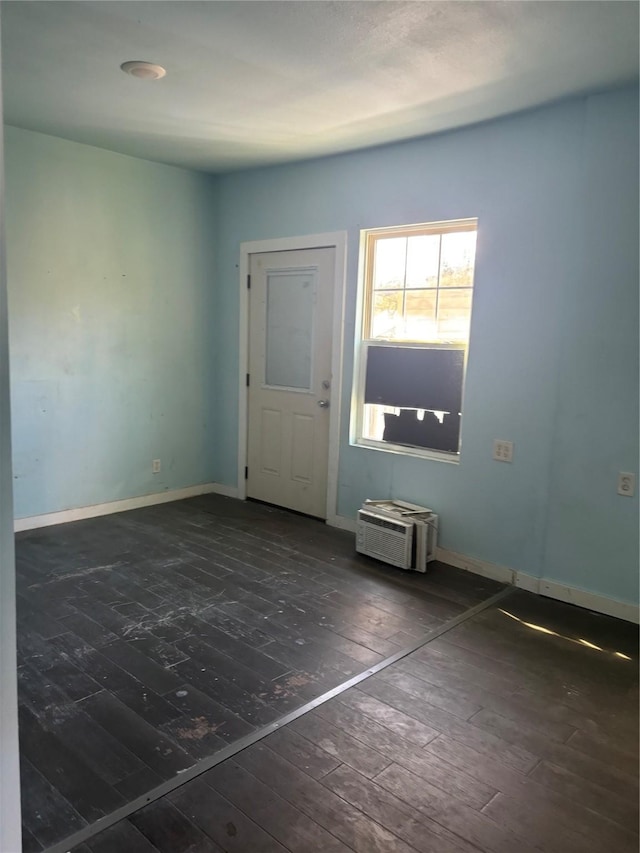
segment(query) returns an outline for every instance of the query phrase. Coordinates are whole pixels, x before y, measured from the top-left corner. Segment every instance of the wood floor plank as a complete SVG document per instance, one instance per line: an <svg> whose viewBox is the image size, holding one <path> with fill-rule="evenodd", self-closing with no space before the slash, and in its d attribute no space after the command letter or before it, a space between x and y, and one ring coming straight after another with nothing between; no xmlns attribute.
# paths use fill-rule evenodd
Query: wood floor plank
<svg viewBox="0 0 640 853"><path fill-rule="evenodd" d="M528 844L523 834L516 835L488 817L466 806L448 795L438 791L433 786L425 787L421 779L398 765L392 764L376 777L374 781L449 830L482 850L492 853L512 853L516 850L533 853L534 848Z"/></svg>
<svg viewBox="0 0 640 853"><path fill-rule="evenodd" d="M332 648L321 645L310 639L298 644L291 642L289 632L285 629L281 634L282 642L277 638L264 649L265 654L280 662L289 670L314 670L314 665L324 672L336 671L345 680L362 671L362 665L357 661Z"/></svg>
<svg viewBox="0 0 640 853"><path fill-rule="evenodd" d="M113 691L131 689L135 689L141 685L139 681L101 653L92 648L89 644L68 632L51 640L51 644L64 654L103 688Z"/></svg>
<svg viewBox="0 0 640 853"><path fill-rule="evenodd" d="M337 687L343 683L343 676L334 671L298 671L294 670L271 683L271 688L263 695L264 701L269 701L284 712L298 708L321 695Z"/></svg>
<svg viewBox="0 0 640 853"><path fill-rule="evenodd" d="M179 771L193 765L193 759L174 742L161 734L108 692L104 691L81 702L84 710L105 729L118 739L134 754L164 779L169 778Z"/></svg>
<svg viewBox="0 0 640 853"><path fill-rule="evenodd" d="M428 647L420 651L420 660L416 655L402 661L398 668L434 686L496 711L510 718L547 732L549 725L567 726L559 740L566 739L571 733L571 729L583 731L595 739L602 738L603 742L612 744L616 742L611 732L605 731L596 719L565 704L559 699L542 697L529 691L514 692L513 683L506 679L499 679L449 658L454 665L453 669L442 662L447 657L432 651L427 655Z"/></svg>
<svg viewBox="0 0 640 853"><path fill-rule="evenodd" d="M477 848L468 843L437 822L420 813L388 791L349 767L342 765L322 779L323 784L343 799L405 841L414 849L423 853L476 853Z"/></svg>
<svg viewBox="0 0 640 853"><path fill-rule="evenodd" d="M565 809L556 807L549 799L539 799L535 800L512 797L500 792L482 809L483 813L491 817L499 824L509 828L516 834L525 832L527 838L533 845L551 853L583 853L587 848L594 853L607 853L615 843L615 850L621 853L635 853L638 849L638 836L604 824L592 822L588 826L581 820L571 820Z"/></svg>
<svg viewBox="0 0 640 853"><path fill-rule="evenodd" d="M340 702L370 718L416 745L422 747L439 734L438 730L422 722L416 717L405 713L396 707L370 695L357 688L353 688L340 695ZM367 684L358 685L366 688Z"/></svg>
<svg viewBox="0 0 640 853"><path fill-rule="evenodd" d="M394 645L382 640L382 647L386 653L373 650L363 643L345 637L333 631L331 627L321 620L311 623L306 617L306 613L300 614L297 608L289 607L285 604L283 608L283 613L279 615L280 623L288 629L293 642L301 638L323 647L327 647L345 655L347 661L356 661L366 666L370 666L382 660ZM269 630L268 625L264 630Z"/></svg>
<svg viewBox="0 0 640 853"><path fill-rule="evenodd" d="M69 633L65 633L45 641L34 631L19 630L17 638L18 655L22 661L30 664L42 673L57 663L63 663L71 657L65 655L64 649L58 646L69 638Z"/></svg>
<svg viewBox="0 0 640 853"><path fill-rule="evenodd" d="M230 853L286 853L286 848L224 797L202 781L194 780L171 794L168 798L181 812L218 844L220 849Z"/></svg>
<svg viewBox="0 0 640 853"><path fill-rule="evenodd" d="M638 745L630 741L616 741L595 727L591 731L577 730L566 740L567 746L585 753L605 763L613 763L617 767L632 775L638 770ZM624 745L622 747L617 744L620 742Z"/></svg>
<svg viewBox="0 0 640 853"><path fill-rule="evenodd" d="M464 607L432 600L427 602L417 598L409 605L390 600L381 594L357 592L358 590L348 593L343 589L335 590L325 595L326 599L335 604L350 607L366 605L374 611L388 614L390 624L398 623L397 633L402 632L408 637L424 634L437 627L445 621L464 611Z"/></svg>
<svg viewBox="0 0 640 853"><path fill-rule="evenodd" d="M310 853L310 851L322 851L322 853L349 853L350 849L328 830L324 828L239 765L234 761L227 761L202 775L203 781L225 796L237 807L253 819L292 853Z"/></svg>
<svg viewBox="0 0 640 853"><path fill-rule="evenodd" d="M621 680L626 670L620 669L615 678L608 667L601 667L602 657L594 657L596 652L564 638L549 636L543 633L538 637L533 635L538 633L503 617L503 621L489 625L486 620L479 619L460 626L447 636L447 641L457 646L492 658L502 666L519 670L521 678L528 677L555 687L562 685L585 696L589 700L615 702L625 694L625 683ZM540 643L544 646L546 654L542 657ZM605 698L599 695L602 690L607 690ZM528 632L524 637L522 631Z"/></svg>
<svg viewBox="0 0 640 853"><path fill-rule="evenodd" d="M137 650L163 668L169 668L185 660L187 656L171 644L167 643L156 637L145 632L143 636L141 633L134 633L128 641L129 647Z"/></svg>
<svg viewBox="0 0 640 853"><path fill-rule="evenodd" d="M153 610L161 605L164 602L161 598L155 595L148 589L142 585L138 584L130 577L125 574L126 569L123 566L123 571L114 571L110 572L106 581L111 586L118 592L123 595L129 600L137 602L149 610Z"/></svg>
<svg viewBox="0 0 640 853"><path fill-rule="evenodd" d="M158 664L134 647L132 643L121 640L117 641L101 648L101 654L110 660L143 684L159 694L163 694L180 686L181 680L175 672Z"/></svg>
<svg viewBox="0 0 640 853"><path fill-rule="evenodd" d="M295 766L302 770L313 779L320 779L340 765L342 757L337 757L296 732L290 725L272 733L263 741L265 745Z"/></svg>
<svg viewBox="0 0 640 853"><path fill-rule="evenodd" d="M189 659L175 666L175 671L182 681L179 689L189 684L208 696L221 707L233 708L233 714L253 726L264 724L272 718L268 706L272 696L273 689L272 684L244 667L235 665L232 659L215 651L200 640L190 637L180 647L189 650L190 655ZM174 689L167 697L171 702L176 694Z"/></svg>
<svg viewBox="0 0 640 853"><path fill-rule="evenodd" d="M259 650L247 645L241 641L230 637L210 624L203 622L200 628L202 638L206 638L207 643L219 652L224 654L253 672L258 673L265 680L276 678L288 671L289 667L278 663L272 658ZM177 643L178 648L182 648L181 643Z"/></svg>
<svg viewBox="0 0 640 853"><path fill-rule="evenodd" d="M196 583L200 587L208 589L212 598L224 600L224 596L227 586L223 578L217 577L205 571L190 561L183 562L176 566L176 571L191 581Z"/></svg>
<svg viewBox="0 0 640 853"><path fill-rule="evenodd" d="M228 741L217 734L217 727L208 716L202 714L194 717L180 717L161 726L160 731L168 736L177 743L187 753L197 760L203 759L213 755L227 745Z"/></svg>
<svg viewBox="0 0 640 853"><path fill-rule="evenodd" d="M27 828L23 823L22 828L22 853L38 853L43 850L43 846Z"/></svg>
<svg viewBox="0 0 640 853"><path fill-rule="evenodd" d="M64 745L91 767L107 782L112 785L135 772L139 771L143 766L139 759L123 746L118 739L112 736L98 725L77 706L72 713L60 716L52 730Z"/></svg>
<svg viewBox="0 0 640 853"><path fill-rule="evenodd" d="M166 798L152 803L131 816L129 820L138 831L151 842L160 853L224 853L223 849L201 831L178 809Z"/></svg>
<svg viewBox="0 0 640 853"><path fill-rule="evenodd" d="M183 713L164 698L155 693L146 685L140 684L136 687L115 691L114 696L144 721L155 727L159 727L176 719Z"/></svg>
<svg viewBox="0 0 640 853"><path fill-rule="evenodd" d="M199 614L199 619L226 633L232 638L240 640L253 648L262 649L270 643L273 638L259 627L255 627L251 622L247 622L240 619L229 616L226 612L222 612L216 605L212 605Z"/></svg>
<svg viewBox="0 0 640 853"><path fill-rule="evenodd" d="M236 759L239 764L341 840L357 853L410 853L411 848L397 836L366 816L318 782L312 779L259 743L239 754Z"/></svg>
<svg viewBox="0 0 640 853"><path fill-rule="evenodd" d="M30 709L34 715L46 725L55 725L59 719L67 716L74 707L74 699L50 677L50 670L41 671L33 665L26 663L20 663L18 670L18 681L21 703ZM96 684L96 693L100 690L100 685Z"/></svg>
<svg viewBox="0 0 640 853"><path fill-rule="evenodd" d="M40 845L46 847L54 843L63 836L82 829L87 825L86 821L48 779L43 776L29 760L23 751L20 761L21 783L23 791L28 791L30 808L23 810L22 819L28 833L31 833Z"/></svg>
<svg viewBox="0 0 640 853"><path fill-rule="evenodd" d="M380 753L364 744L312 712L301 716L290 724L291 729L335 758L360 772L363 776L373 777L391 762Z"/></svg>
<svg viewBox="0 0 640 853"><path fill-rule="evenodd" d="M487 709L483 709L471 718L470 724L491 733L511 744L523 744L526 749L535 750L535 754L571 771L591 781L601 784L617 793L632 790L638 793L638 781L631 771L631 762L626 760L622 767L608 763L606 764L582 752L548 738L535 730L526 728L520 723L515 723Z"/></svg>
<svg viewBox="0 0 640 853"><path fill-rule="evenodd" d="M627 796L609 790L601 785L587 780L565 769L543 759L530 774L530 778L548 790L556 793L572 803L577 803L594 812L621 825L626 829L637 833L640 816L639 812L638 799L631 788Z"/></svg>
<svg viewBox="0 0 640 853"><path fill-rule="evenodd" d="M26 626L30 630L34 630L42 639L49 639L58 635L64 633L65 629L57 620L53 619L43 610L37 607L28 600L25 596L18 593L16 596L16 614L18 621Z"/></svg>
<svg viewBox="0 0 640 853"><path fill-rule="evenodd" d="M167 700L182 712L181 720L188 720L198 728L203 718L206 722L206 726L212 734L216 734L226 742L236 740L250 733L255 727L222 705L190 685L184 684L178 690L166 695ZM187 741L192 739L187 736Z"/></svg>
<svg viewBox="0 0 640 853"><path fill-rule="evenodd" d="M90 853L125 853L158 853L158 849L140 832L128 821L122 821L92 838L87 844ZM74 848L70 853L78 853L78 848Z"/></svg>
<svg viewBox="0 0 640 853"><path fill-rule="evenodd" d="M505 763L523 772L528 772L539 762L540 756L534 754L517 743L508 742L495 734L470 723L461 720L436 707L409 695L379 679L372 677L359 685L361 691L422 722L440 733L447 734L481 753L498 758Z"/></svg>
<svg viewBox="0 0 640 853"><path fill-rule="evenodd" d="M69 661L63 661L54 664L43 672L44 675L54 683L63 688L65 692L72 700L77 701L92 695L102 689L100 685L93 678Z"/></svg>
<svg viewBox="0 0 640 853"><path fill-rule="evenodd" d="M102 625L80 611L76 611L74 614L66 616L59 620L60 624L64 626L65 631L70 631L87 642L96 649L100 649L104 645L117 639L117 635Z"/></svg>
<svg viewBox="0 0 640 853"><path fill-rule="evenodd" d="M432 686L399 668L390 668L380 673L379 677L390 684L419 699L423 699L433 706L439 707L446 711L463 720L467 720L476 713L481 710L483 706L468 699L464 694L439 687ZM570 728L563 739L566 739L574 730Z"/></svg>
<svg viewBox="0 0 640 853"><path fill-rule="evenodd" d="M87 595L87 596L74 599L74 606L84 615L92 619L104 628L115 634L118 637L127 636L127 632L131 630L135 625L135 619L129 618L118 612L112 607L95 597Z"/></svg>
<svg viewBox="0 0 640 853"><path fill-rule="evenodd" d="M123 800L120 794L84 761L71 750L67 748L57 736L45 730L31 712L22 705L19 715L22 753L37 769L74 807L77 812L87 821L93 821L123 805Z"/></svg>
<svg viewBox="0 0 640 853"><path fill-rule="evenodd" d="M417 749L415 744L401 736L399 732L385 727L340 701L334 700L319 707L316 713L333 723L342 730L381 753L391 762L396 763L432 784L436 784L443 790L467 805L479 809L492 799L499 787L475 774L469 774L466 768L453 765L426 748ZM439 738L429 743L437 743Z"/></svg>

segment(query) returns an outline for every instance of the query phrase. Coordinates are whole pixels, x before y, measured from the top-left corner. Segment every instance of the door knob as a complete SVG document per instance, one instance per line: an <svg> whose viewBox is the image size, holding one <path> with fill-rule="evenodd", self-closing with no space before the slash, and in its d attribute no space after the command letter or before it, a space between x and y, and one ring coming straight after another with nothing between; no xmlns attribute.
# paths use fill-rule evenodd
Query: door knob
<svg viewBox="0 0 640 853"><path fill-rule="evenodd" d="M324 400L319 400L317 401L317 405L321 408L325 409L329 408L330 402L329 404L329 400L323 399Z"/></svg>

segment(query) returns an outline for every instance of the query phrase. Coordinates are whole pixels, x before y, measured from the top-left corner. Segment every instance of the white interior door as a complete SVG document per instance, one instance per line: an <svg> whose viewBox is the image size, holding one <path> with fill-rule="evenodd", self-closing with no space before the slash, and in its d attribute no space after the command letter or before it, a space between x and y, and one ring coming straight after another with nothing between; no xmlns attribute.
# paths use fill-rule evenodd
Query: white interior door
<svg viewBox="0 0 640 853"><path fill-rule="evenodd" d="M329 432L329 410L331 394L332 317L334 284L335 252L332 247L250 255L248 434L247 496L322 518L326 518Z"/></svg>

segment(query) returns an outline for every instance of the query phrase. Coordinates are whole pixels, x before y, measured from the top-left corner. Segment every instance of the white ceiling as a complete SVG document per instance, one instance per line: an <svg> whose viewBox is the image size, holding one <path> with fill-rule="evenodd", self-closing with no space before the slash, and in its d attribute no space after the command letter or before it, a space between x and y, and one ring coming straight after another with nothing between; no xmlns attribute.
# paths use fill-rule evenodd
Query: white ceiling
<svg viewBox="0 0 640 853"><path fill-rule="evenodd" d="M166 163L219 172L346 151L471 124L575 94L602 89L638 78L638 3L589 0L470 2L463 0L408 2L314 2L172 1L118 2L36 2L17 0L1 3L4 106L7 123ZM168 76L154 83L125 76L118 65L133 58L164 64Z"/></svg>

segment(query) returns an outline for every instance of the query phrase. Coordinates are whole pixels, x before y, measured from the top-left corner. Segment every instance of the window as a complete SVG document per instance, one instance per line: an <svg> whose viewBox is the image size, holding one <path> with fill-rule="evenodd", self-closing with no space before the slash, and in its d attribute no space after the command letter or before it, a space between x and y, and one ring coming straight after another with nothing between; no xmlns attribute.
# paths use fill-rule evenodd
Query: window
<svg viewBox="0 0 640 853"><path fill-rule="evenodd" d="M454 457L459 453L460 422L462 410L462 392L471 315L477 229L477 219L363 231L364 267L363 273L362 332L360 338L355 418L355 443L428 455L434 451Z"/></svg>

